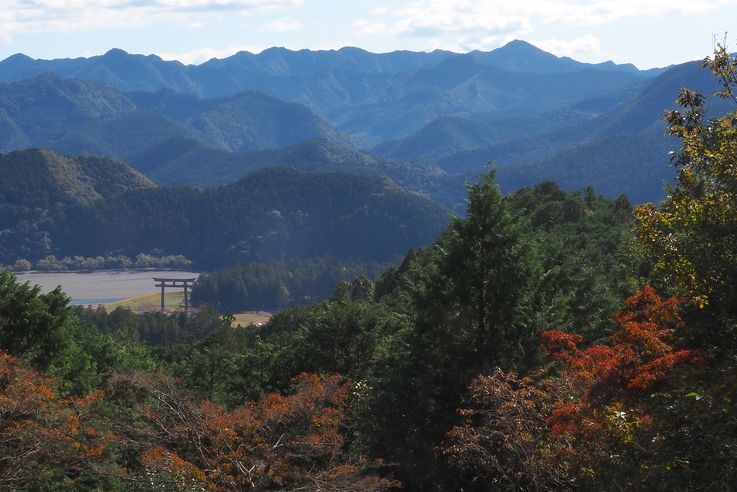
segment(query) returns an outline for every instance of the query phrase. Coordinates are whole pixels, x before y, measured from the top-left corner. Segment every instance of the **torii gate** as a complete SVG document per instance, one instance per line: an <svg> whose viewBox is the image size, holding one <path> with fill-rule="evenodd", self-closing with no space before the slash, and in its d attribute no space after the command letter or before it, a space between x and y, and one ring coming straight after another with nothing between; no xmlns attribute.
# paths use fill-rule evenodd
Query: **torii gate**
<svg viewBox="0 0 737 492"><path fill-rule="evenodd" d="M189 289L193 287L196 282L196 278L179 279L167 278L152 278L156 282L155 286L161 288L161 312L163 312L165 307L165 287L173 287L177 288L182 287L184 290L184 295L185 313L189 314Z"/></svg>

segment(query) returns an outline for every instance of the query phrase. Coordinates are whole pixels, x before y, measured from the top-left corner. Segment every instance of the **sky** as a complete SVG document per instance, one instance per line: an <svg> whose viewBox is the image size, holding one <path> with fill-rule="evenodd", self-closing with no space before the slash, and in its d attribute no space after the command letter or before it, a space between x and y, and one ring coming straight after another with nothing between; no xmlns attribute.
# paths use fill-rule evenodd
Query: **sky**
<svg viewBox="0 0 737 492"><path fill-rule="evenodd" d="M568 56L584 62L614 61L618 63L633 63L642 69L663 66L703 58L712 52L714 42L726 39L729 49L737 45L737 34L730 36L729 30L737 26L737 0L394 0L390 1L342 0L0 0L0 60L18 52L44 59L97 55L116 47L132 53L156 54L165 59L197 64L212 58L222 58L243 50L257 53L271 46L280 46L292 49L337 49L344 46L355 46L374 52L401 50L426 51L442 49L460 52L495 49L514 39L522 39L559 56Z"/></svg>

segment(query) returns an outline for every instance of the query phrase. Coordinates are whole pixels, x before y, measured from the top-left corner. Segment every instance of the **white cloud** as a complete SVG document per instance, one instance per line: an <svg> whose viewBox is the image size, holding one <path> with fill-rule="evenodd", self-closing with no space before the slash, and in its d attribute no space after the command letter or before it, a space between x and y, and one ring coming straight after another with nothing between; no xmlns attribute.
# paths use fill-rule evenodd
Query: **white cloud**
<svg viewBox="0 0 737 492"><path fill-rule="evenodd" d="M380 6L371 10L370 14L374 16L380 16L385 15L389 13L389 8L386 6Z"/></svg>
<svg viewBox="0 0 737 492"><path fill-rule="evenodd" d="M261 29L262 31L266 31L285 32L294 30L299 28L303 26L302 23L293 19L276 19L264 25Z"/></svg>
<svg viewBox="0 0 737 492"><path fill-rule="evenodd" d="M564 26L595 26L626 18L643 17L659 17L667 15L687 15L707 12L728 4L737 5L737 0L620 0L616 1L608 0L500 0L480 2L476 0L415 0L397 12L396 29L402 35L434 38L438 36L462 33L464 36L475 35L511 37L520 37L530 34L534 23L553 23Z"/></svg>
<svg viewBox="0 0 737 492"><path fill-rule="evenodd" d="M351 23L356 32L361 35L374 35L385 34L391 30L384 22L374 22L363 20L358 20Z"/></svg>
<svg viewBox="0 0 737 492"><path fill-rule="evenodd" d="M213 17L217 18L227 13L238 13L245 14L265 10L298 7L304 4L303 0L111 0L4 0L0 14L0 31L5 33L49 31L67 31L87 29L118 27L141 27L159 21L178 19L189 24L200 23L205 19Z"/></svg>
<svg viewBox="0 0 737 492"><path fill-rule="evenodd" d="M13 42L13 38L10 32L0 29L0 44L10 44Z"/></svg>
<svg viewBox="0 0 737 492"><path fill-rule="evenodd" d="M554 39L556 38L537 41L531 40L532 44L544 50L559 56L566 56L574 58L580 57L586 55L594 55L599 58L610 55L604 52L601 45L601 40L591 34L569 40Z"/></svg>

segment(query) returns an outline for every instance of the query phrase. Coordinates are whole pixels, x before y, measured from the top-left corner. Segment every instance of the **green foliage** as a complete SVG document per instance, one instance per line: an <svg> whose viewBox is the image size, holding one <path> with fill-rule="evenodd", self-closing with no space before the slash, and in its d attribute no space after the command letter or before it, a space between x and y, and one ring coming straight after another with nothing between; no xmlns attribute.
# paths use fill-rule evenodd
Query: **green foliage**
<svg viewBox="0 0 737 492"><path fill-rule="evenodd" d="M64 332L71 321L67 304L69 300L59 287L48 294L41 294L40 286L32 286L27 282L22 284L18 283L14 276L7 272L0 271L0 349L12 355L26 359L39 369L46 369L64 342Z"/></svg>
<svg viewBox="0 0 737 492"><path fill-rule="evenodd" d="M70 212L76 218L60 225L62 230L54 237L54 243L65 253L92 256L109 251L130 256L145 251L160 250L163 255L181 254L201 266L220 266L251 262L267 262L285 258L324 256L346 259L388 261L410 248L429 242L447 224L447 212L427 198L405 191L386 178L356 176L342 173L310 174L284 168L270 168L253 173L230 185L204 191L187 188L177 188L132 192L122 197Z"/></svg>
<svg viewBox="0 0 737 492"><path fill-rule="evenodd" d="M425 281L407 282L413 259L405 260L404 275L393 274L395 284L423 288L413 294L415 324L412 330L400 330L386 342L396 350L383 352L388 359L377 363L377 369L368 382L371 392L368 397L365 434L374 452L392 459L407 459L410 455L425 456L452 420L463 391L473 377L481 371L499 364L509 364L522 360L533 347L530 343L535 330L522 315L529 302L536 263L530 249L523 244L522 224L510 211L494 182L493 174L486 174L479 182L468 185L468 218L455 220L433 248L438 250Z"/></svg>
<svg viewBox="0 0 737 492"><path fill-rule="evenodd" d="M301 260L282 261L269 264L253 263L207 274L201 275L192 293L192 300L195 305L212 304L222 312L237 312L251 310L271 310L299 304L318 302L329 296L340 281L351 280L362 274L375 278L384 268L384 263L368 262L348 262L326 257Z"/></svg>
<svg viewBox="0 0 737 492"><path fill-rule="evenodd" d="M532 188L525 188L508 196L509 205L515 213L521 215L528 225L525 242L538 252L541 271L536 280L534 308L529 314L534 320L534 324L545 329L557 329L562 327L585 336L592 341L610 334L614 327L610 314L620 309L622 300L635 292L641 284L636 276L641 262L633 255L632 212L628 199L623 195L613 201L596 195L591 187L582 192L567 193L551 182L544 182Z"/></svg>
<svg viewBox="0 0 737 492"><path fill-rule="evenodd" d="M63 186L57 173L46 170L38 182L19 179L24 161L52 167L58 156L31 151L0 157L18 176L17 189L0 189L0 228L0 263L11 264L22 258L51 267L58 261L63 265L89 264L98 266L130 261L146 267L155 262L192 261L201 267L227 266L254 261L268 262L286 258L300 258L326 255L344 259L389 261L407 250L432 240L447 223L448 215L444 209L427 198L400 188L387 178L351 175L342 173L310 174L284 168L271 168L258 171L233 184L204 191L187 188L155 189L135 187L124 179L97 189L91 186L98 171L87 173L84 166L76 166L77 181L85 184L96 198L89 204L87 195L79 196ZM115 170L120 163L105 161L96 164ZM69 165L87 162L58 157Z"/></svg>
<svg viewBox="0 0 737 492"><path fill-rule="evenodd" d="M734 300L737 292L737 110L715 119L708 119L705 96L683 88L677 101L682 107L682 112L672 111L665 116L669 126L669 133L680 138L683 146L673 160L678 169L678 184L661 204L659 210L650 204L638 209L638 231L643 243L655 259L654 271L661 279L699 308L710 307L706 312L722 318L729 333L726 341L722 330L715 332L712 342L722 344L734 338L733 326L737 313ZM737 104L737 60L730 55L723 46L717 45L714 58L705 59L704 66L711 68L724 87L716 96Z"/></svg>

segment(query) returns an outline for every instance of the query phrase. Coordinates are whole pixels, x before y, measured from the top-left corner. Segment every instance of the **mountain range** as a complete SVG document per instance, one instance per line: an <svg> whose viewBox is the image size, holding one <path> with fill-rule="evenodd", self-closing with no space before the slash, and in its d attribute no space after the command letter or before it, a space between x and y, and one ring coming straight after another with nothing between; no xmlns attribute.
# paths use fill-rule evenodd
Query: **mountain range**
<svg viewBox="0 0 737 492"><path fill-rule="evenodd" d="M679 87L687 86L708 94L717 89L710 75L695 62L644 72L631 65L589 64L549 54L521 40L492 51L461 54L444 51L373 54L356 48L325 51L270 49L258 54L244 52L194 66L116 50L89 58L37 60L18 54L0 63L0 151L37 147L69 155L98 155L125 161L159 185L223 186L254 170L281 164L312 173L337 170L371 176L387 176L404 188L421 193L460 213L463 209L464 181L472 178L491 160L497 169L497 178L505 191L551 179L569 189L592 185L611 197L626 192L635 203L662 198L662 184L674 176L666 154L678 144L664 136L663 110L673 106Z"/></svg>

